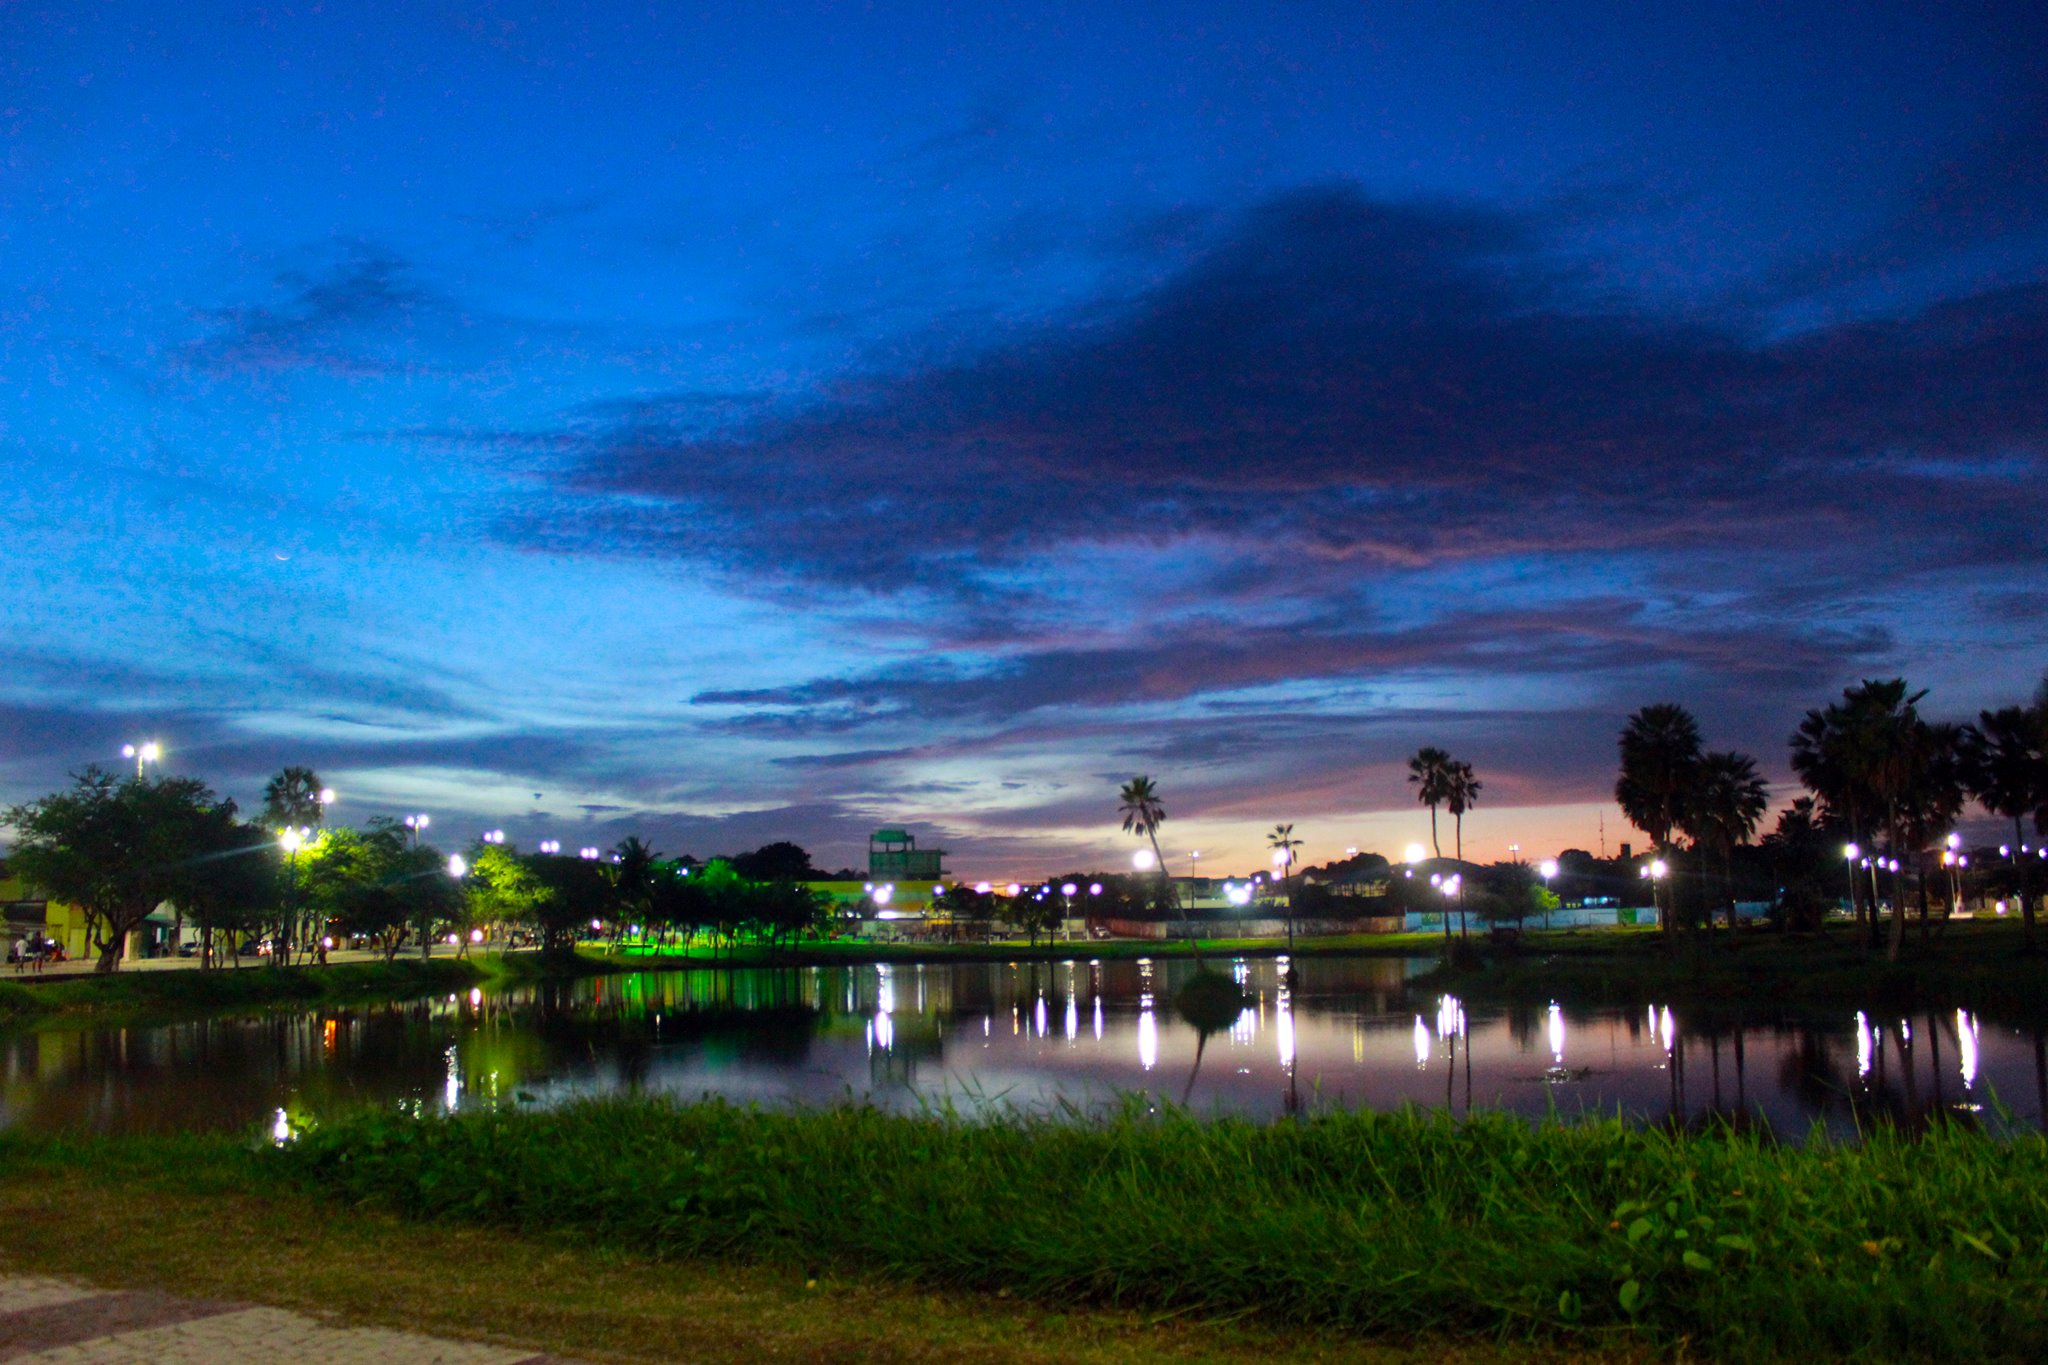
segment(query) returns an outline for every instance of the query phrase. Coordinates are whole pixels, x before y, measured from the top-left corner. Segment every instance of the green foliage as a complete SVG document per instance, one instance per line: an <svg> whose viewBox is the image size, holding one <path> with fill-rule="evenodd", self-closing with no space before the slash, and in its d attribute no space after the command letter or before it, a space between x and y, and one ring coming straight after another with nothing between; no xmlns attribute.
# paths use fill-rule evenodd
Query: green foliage
<svg viewBox="0 0 2048 1365"><path fill-rule="evenodd" d="M1337 1113L1273 1125L1126 1110L1096 1123L1022 1115L972 1123L947 1115L899 1116L853 1107L794 1115L623 1098L528 1112L421 1121L377 1113L318 1128L271 1160L338 1198L671 1257L727 1256L912 1278L930 1285L1214 1315L1250 1314L1361 1331L1592 1341L1616 1333L1718 1359L1845 1356L2040 1359L2048 1349L2048 1144L2036 1136L2000 1141L1949 1129L1917 1141L1881 1132L1850 1148L1815 1137L1801 1148L1724 1130L1696 1137L1605 1122L1533 1127L1509 1116Z"/></svg>
<svg viewBox="0 0 2048 1365"><path fill-rule="evenodd" d="M54 898L77 905L85 913L101 971L115 970L126 935L161 903L188 895L232 825L233 803L218 801L207 785L189 777L120 778L91 765L76 775L72 788L11 809L1 821L18 831L11 861L19 875Z"/></svg>

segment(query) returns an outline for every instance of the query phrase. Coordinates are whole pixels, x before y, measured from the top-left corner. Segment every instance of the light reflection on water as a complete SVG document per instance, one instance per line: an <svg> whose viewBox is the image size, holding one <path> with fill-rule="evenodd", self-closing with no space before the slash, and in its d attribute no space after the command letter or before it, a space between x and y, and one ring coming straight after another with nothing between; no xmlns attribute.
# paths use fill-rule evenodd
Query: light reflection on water
<svg viewBox="0 0 2048 1365"><path fill-rule="evenodd" d="M1404 985L1425 963L1359 958L1298 961L1299 985L1290 988L1270 960L1232 965L1248 1003L1230 1025L1203 1040L1172 1004L1194 965L1181 962L1083 962L668 972L375 1006L141 1029L57 1031L0 1038L0 1126L118 1130L279 1127L361 1104L436 1114L634 1089L780 1105L865 1099L900 1110L943 1101L970 1110L985 1104L1106 1106L1134 1090L1209 1110L1268 1116L1339 1106L1497 1107L1532 1116L1590 1110L1654 1120L1757 1115L1794 1138L1816 1121L1844 1135L1878 1118L1916 1124L1937 1113L2038 1125L2048 1081L2044 1041L1965 1010L1907 1017L1867 1009L1820 1021L1788 1021L1761 1007L1739 1028L1657 1003L1643 1010L1490 1009Z"/></svg>

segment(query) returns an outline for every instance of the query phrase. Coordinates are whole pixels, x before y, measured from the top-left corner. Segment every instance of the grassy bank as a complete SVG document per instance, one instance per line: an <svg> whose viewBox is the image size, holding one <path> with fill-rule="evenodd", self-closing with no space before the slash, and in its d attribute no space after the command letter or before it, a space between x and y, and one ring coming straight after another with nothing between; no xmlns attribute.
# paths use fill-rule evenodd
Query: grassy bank
<svg viewBox="0 0 2048 1365"><path fill-rule="evenodd" d="M1944 1132L1916 1141L1880 1133L1851 1148L1816 1139L1796 1149L1741 1135L1683 1136L1607 1123L1535 1127L1502 1115L1462 1123L1427 1114L1340 1114L1273 1126L1131 1113L1095 1124L1020 1118L981 1124L853 1109L791 1115L621 1099L556 1110L422 1123L377 1114L327 1126L271 1158L309 1188L404 1215L565 1237L584 1245L698 1261L732 1259L803 1275L876 1273L954 1292L1013 1292L1038 1302L1250 1319L1337 1331L1573 1345L1624 1342L1731 1358L1851 1355L2039 1359L2048 1356L2048 1141Z"/></svg>
<svg viewBox="0 0 2048 1365"><path fill-rule="evenodd" d="M1520 951L1484 953L1477 969L1445 967L1416 981L1419 990L1445 989L1469 998L1528 1004L1561 1003L1587 1005L1684 1004L1709 1014L1793 1007L1969 1008L2017 1023L2048 1023L2048 953L2026 954L2021 924L1963 921L1922 942L1917 926L1909 927L1904 957L1896 965L1868 952L1848 926L1834 926L1822 934L1789 937L1767 932L1670 937L1652 932L1531 935Z"/></svg>
<svg viewBox="0 0 2048 1365"><path fill-rule="evenodd" d="M618 965L580 955L573 963L549 963L532 954L477 954L470 957L285 967L260 966L202 971L197 969L66 976L33 981L0 980L0 1028L75 1027L82 1024L137 1025L278 1007L298 1007L402 999L465 989L479 985L622 970Z"/></svg>
<svg viewBox="0 0 2048 1365"><path fill-rule="evenodd" d="M651 1258L642 1247L593 1246L577 1232L509 1234L498 1226L404 1220L266 1177L263 1160L239 1141L199 1137L65 1141L0 1137L0 1267L10 1272L71 1275L97 1285L251 1301L592 1361L690 1361L698 1365L874 1361L984 1365L1299 1365L1342 1360L1368 1365L1584 1359L1581 1354L1433 1338L1366 1341L1326 1330L1196 1321L1177 1315L1037 1304L997 1293L935 1293L885 1273L815 1275L729 1259ZM1620 1363L1639 1353L1609 1348L1599 1358Z"/></svg>
<svg viewBox="0 0 2048 1365"><path fill-rule="evenodd" d="M787 946L747 944L718 948L629 945L604 959L638 969L702 966L826 966L876 962L899 963L1005 963L1023 961L1178 959L1198 957L1277 957L1290 952L1283 939L1218 939L1197 940L1082 940L1032 943L1022 940L1001 940L991 943L911 943L845 939L807 941ZM1426 956L1442 951L1443 939L1439 932L1302 937L1292 951L1298 956Z"/></svg>

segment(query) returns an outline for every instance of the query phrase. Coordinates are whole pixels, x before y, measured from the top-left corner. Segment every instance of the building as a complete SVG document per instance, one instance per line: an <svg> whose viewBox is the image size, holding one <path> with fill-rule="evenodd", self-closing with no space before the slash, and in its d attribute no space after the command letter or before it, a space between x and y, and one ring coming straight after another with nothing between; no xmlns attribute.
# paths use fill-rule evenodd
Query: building
<svg viewBox="0 0 2048 1365"><path fill-rule="evenodd" d="M945 876L942 864L946 851L941 849L919 850L913 836L901 829L883 828L871 834L868 859L869 880L877 882L936 882Z"/></svg>

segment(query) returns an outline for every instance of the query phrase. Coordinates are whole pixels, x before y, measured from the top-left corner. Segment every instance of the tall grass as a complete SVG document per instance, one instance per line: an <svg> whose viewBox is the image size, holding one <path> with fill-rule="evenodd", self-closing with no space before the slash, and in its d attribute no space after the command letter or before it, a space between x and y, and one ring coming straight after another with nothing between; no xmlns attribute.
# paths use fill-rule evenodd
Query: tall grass
<svg viewBox="0 0 2048 1365"><path fill-rule="evenodd" d="M423 1122L376 1114L318 1127L272 1157L314 1187L416 1216L469 1220L638 1252L765 1261L810 1271L847 1270L952 1287L1399 1334L1431 1332L1580 1339L1618 1335L1733 1358L1838 1356L2048 1359L2048 1143L2035 1136L1999 1140L1957 1131L1913 1139L1877 1132L1853 1147L1815 1136L1798 1148L1740 1132L1686 1135L1602 1121L1536 1126L1499 1114L1461 1121L1426 1112L1336 1114L1276 1125L1128 1109L1103 1119L1018 1115L971 1123L947 1114L899 1117L860 1107L787 1114L639 1098Z"/></svg>

